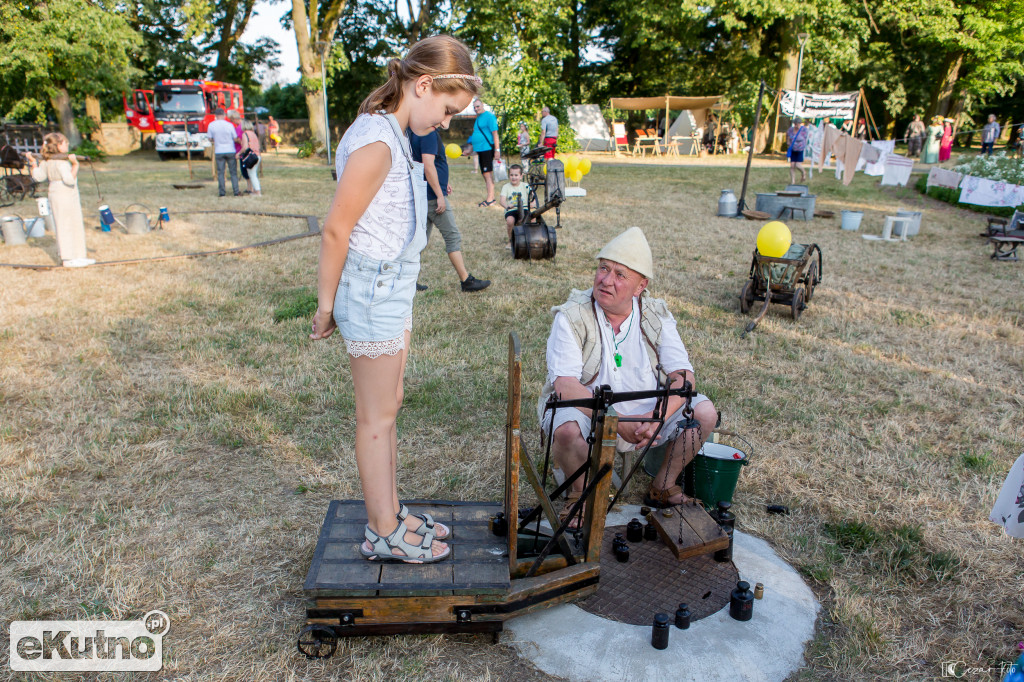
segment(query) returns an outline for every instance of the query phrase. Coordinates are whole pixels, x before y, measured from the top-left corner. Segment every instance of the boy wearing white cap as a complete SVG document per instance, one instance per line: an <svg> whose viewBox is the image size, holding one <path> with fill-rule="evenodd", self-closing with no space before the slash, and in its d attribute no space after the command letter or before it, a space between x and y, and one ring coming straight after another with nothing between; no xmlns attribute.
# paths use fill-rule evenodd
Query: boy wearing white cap
<svg viewBox="0 0 1024 682"><path fill-rule="evenodd" d="M592 398L594 386L609 385L615 392L654 390L667 374L674 388L682 386L684 380L694 382L693 369L671 313L663 300L644 295L653 273L653 258L647 241L639 227L632 227L608 243L597 256L598 264L593 287L585 291L573 290L565 303L552 309L555 317L547 345L547 383L537 406L545 435L551 427L552 413L542 410L549 395L555 391L564 400ZM659 471L652 482L644 503L661 507L672 506L687 500L675 480L713 431L717 416L714 406L706 396L699 395L691 401L699 429L689 428L682 418L683 398L673 397L668 400L666 421L655 444L672 441ZM552 448L556 465L568 476L586 462L589 450L586 438L590 431L590 410L563 408L555 411ZM657 427L656 422L619 422L619 439L639 450L646 446ZM614 408L620 416L643 417L652 416L656 399L617 403ZM572 483L566 510L578 499L584 486L582 476ZM571 529L579 526L579 517L570 522Z"/></svg>

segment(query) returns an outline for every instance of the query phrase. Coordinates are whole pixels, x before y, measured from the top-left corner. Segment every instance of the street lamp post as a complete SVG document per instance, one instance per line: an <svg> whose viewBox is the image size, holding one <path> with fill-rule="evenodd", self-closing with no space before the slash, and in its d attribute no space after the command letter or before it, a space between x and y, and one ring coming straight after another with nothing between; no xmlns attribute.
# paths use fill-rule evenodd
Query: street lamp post
<svg viewBox="0 0 1024 682"><path fill-rule="evenodd" d="M796 86L794 96L794 116L800 115L799 108L799 101L803 53L805 45L809 39L809 34L804 32L797 34L800 49L798 59L798 65L796 81Z"/></svg>
<svg viewBox="0 0 1024 682"><path fill-rule="evenodd" d="M326 85L326 75L324 58L329 45L328 41L317 41L316 46L320 55L321 66L322 88L324 103L324 119L327 161L329 166L331 163L331 143L329 123L328 107Z"/></svg>

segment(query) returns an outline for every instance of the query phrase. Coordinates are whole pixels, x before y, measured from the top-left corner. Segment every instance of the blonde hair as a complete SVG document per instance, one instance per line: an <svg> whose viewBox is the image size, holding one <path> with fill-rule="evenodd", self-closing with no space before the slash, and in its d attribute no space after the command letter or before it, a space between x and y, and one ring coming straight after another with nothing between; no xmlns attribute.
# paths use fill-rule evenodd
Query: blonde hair
<svg viewBox="0 0 1024 682"><path fill-rule="evenodd" d="M58 149L62 143L67 142L67 138L62 133L54 132L44 136L40 152L40 154L44 160L48 160L54 156L63 153Z"/></svg>
<svg viewBox="0 0 1024 682"><path fill-rule="evenodd" d="M458 40L448 35L438 35L424 39L413 45L404 59L391 59L388 64L389 80L376 89L364 100L359 109L359 114L369 114L382 110L391 113L398 109L402 101L404 85L424 75L435 76L432 87L435 92L452 93L461 91L476 95L479 91L479 80L475 78L463 78L458 76L474 76L474 69L468 48Z"/></svg>

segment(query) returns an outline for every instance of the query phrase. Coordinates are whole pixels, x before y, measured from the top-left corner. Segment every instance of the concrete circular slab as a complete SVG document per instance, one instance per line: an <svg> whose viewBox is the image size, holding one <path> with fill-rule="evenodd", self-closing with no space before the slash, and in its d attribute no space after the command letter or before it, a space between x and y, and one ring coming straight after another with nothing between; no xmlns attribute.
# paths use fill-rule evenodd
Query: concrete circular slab
<svg viewBox="0 0 1024 682"><path fill-rule="evenodd" d="M502 640L517 647L520 654L545 673L574 681L598 682L605 680L619 682L623 679L661 679L734 682L741 680L772 682L783 680L803 665L805 644L813 637L816 618L821 606L795 569L783 562L765 541L737 531L734 536L733 560L742 580L765 585L764 599L754 601L753 620L741 623L730 618L727 607L693 624L685 631L670 626L669 648L658 651L651 646L651 627L625 624L593 615L572 604L561 605L506 621ZM629 506L609 515L606 525L620 525L639 514L639 506Z"/></svg>

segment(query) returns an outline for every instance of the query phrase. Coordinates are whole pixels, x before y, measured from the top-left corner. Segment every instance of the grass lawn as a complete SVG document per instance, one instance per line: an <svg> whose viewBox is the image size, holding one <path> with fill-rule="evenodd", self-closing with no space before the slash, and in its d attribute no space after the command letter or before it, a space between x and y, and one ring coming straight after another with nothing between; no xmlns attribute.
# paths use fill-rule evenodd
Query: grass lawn
<svg viewBox="0 0 1024 682"><path fill-rule="evenodd" d="M484 293L462 294L436 234L423 255L426 292L418 294L400 435L399 487L405 497L497 500L501 497L507 332L518 331L523 343L525 421L531 449L537 451L534 404L542 384L549 309L592 280L595 252L630 224L643 227L655 254L654 294L668 300L696 368L699 386L723 410L725 427L745 434L757 447L735 495L739 529L765 538L806 577L825 607L800 680L921 679L939 677L942 660L986 668L1011 659L1024 635L1022 547L986 519L1004 478L1024 441L1024 264L991 261L979 235L984 219L862 175L845 188L829 172L810 181L819 203L838 217L791 224L796 241L821 245L825 277L799 322L777 305L749 337L737 308L760 223L714 217L721 188L740 189L743 160L641 164L595 158L585 197L564 205L556 260L514 262L505 249L502 212L478 207L484 185L465 160L453 166L454 205L470 273L494 282ZM294 651L305 615L301 589L328 501L360 495L353 453L353 397L344 347L339 338L311 345L304 310L315 284L318 238L230 255L72 270L0 270L0 612L4 621L28 619L133 618L157 607L171 616L162 677L198 679L546 679L508 648L483 637L410 636L343 641L333 660L309 663ZM118 212L131 202L168 207L173 220L163 232L132 236L94 231L97 200L91 174L84 166L80 184L92 257L111 260L229 247L304 231L303 221L255 217L186 215L189 209L229 208L323 215L334 189L327 167L287 156L267 156L263 197L216 198L216 189L174 190L189 177L184 161L162 163L139 153L100 166L102 198ZM838 228L840 208L864 209L862 232L880 233L883 217L901 208L924 211L921 234L908 243L873 243ZM0 250L0 262L54 263L52 238ZM747 198L789 182L782 162L757 163ZM791 516L767 516L765 503L789 504ZM35 215L31 202L13 207L24 215Z"/></svg>

